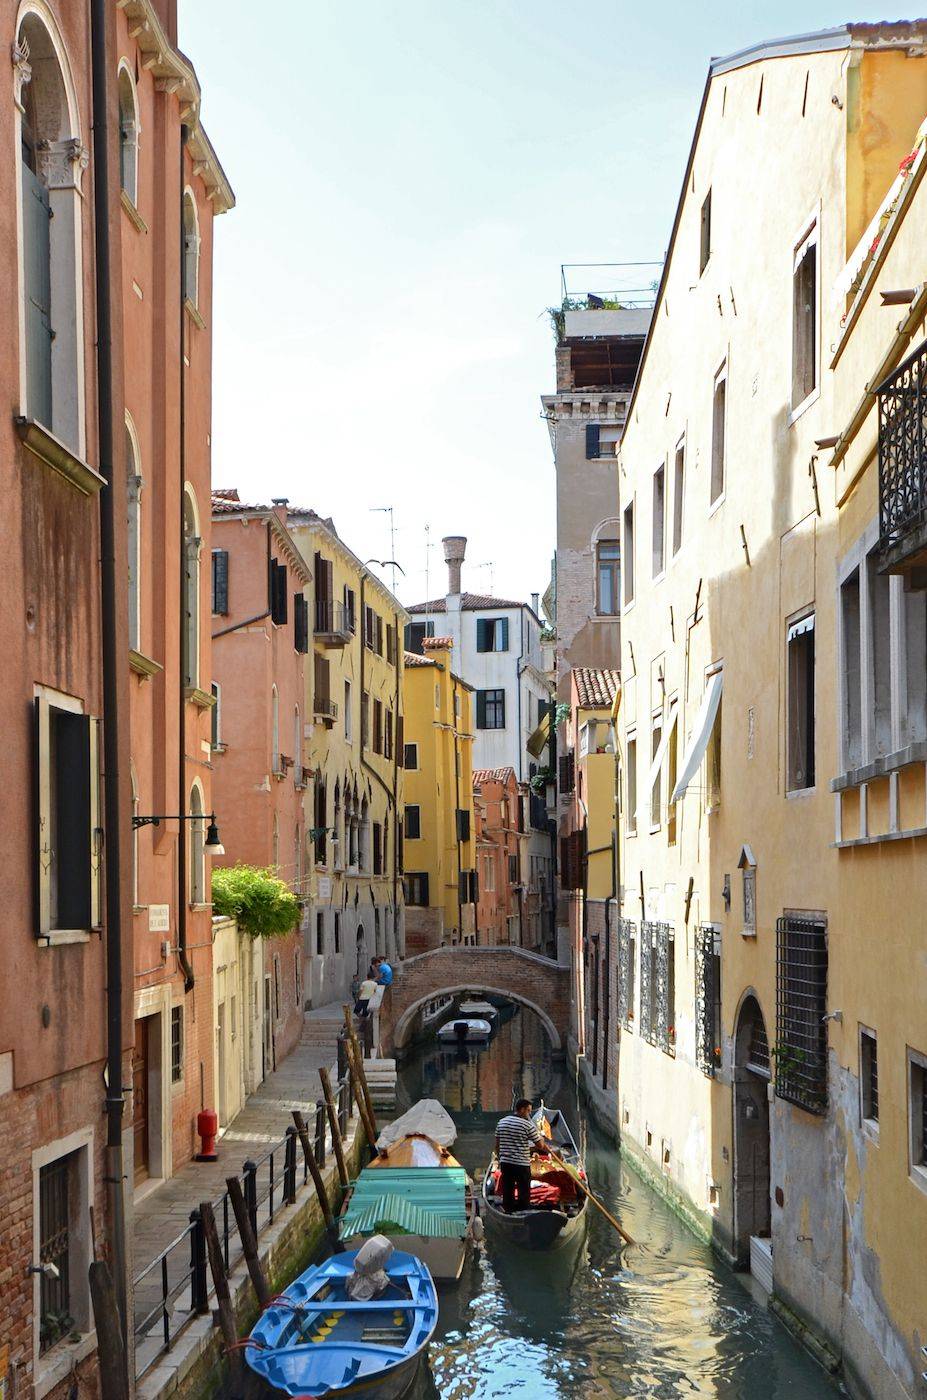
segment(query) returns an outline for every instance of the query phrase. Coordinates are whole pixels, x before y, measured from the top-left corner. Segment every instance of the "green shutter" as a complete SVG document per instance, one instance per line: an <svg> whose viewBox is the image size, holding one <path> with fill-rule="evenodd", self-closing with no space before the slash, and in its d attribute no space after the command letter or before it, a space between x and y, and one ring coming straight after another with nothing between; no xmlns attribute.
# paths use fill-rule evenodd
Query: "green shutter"
<svg viewBox="0 0 927 1400"><path fill-rule="evenodd" d="M55 782L57 805L58 909L57 927L65 929L89 929L91 925L91 856L90 716L52 709L52 722L56 725Z"/></svg>
<svg viewBox="0 0 927 1400"><path fill-rule="evenodd" d="M47 190L28 167L22 164L24 255L27 408L29 416L47 427L52 428L52 373L51 350L52 342L50 276L50 224L51 214Z"/></svg>
<svg viewBox="0 0 927 1400"><path fill-rule="evenodd" d="M481 618L477 620L477 652L481 653L488 652L492 647L491 621L488 619Z"/></svg>
<svg viewBox="0 0 927 1400"><path fill-rule="evenodd" d="M486 729L486 691L477 691L477 727L481 729Z"/></svg>
<svg viewBox="0 0 927 1400"><path fill-rule="evenodd" d="M597 424L586 424L585 435L585 454L587 460L598 459L600 455L600 426Z"/></svg>
<svg viewBox="0 0 927 1400"><path fill-rule="evenodd" d="M507 652L509 648L509 619L506 617L499 619L501 626L501 643L497 650Z"/></svg>

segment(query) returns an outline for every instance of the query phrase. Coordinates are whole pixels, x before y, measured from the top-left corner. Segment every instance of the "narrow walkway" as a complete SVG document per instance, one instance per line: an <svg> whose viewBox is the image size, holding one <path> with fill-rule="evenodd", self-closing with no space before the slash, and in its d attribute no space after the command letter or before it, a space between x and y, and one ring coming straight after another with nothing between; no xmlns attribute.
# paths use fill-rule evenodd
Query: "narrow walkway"
<svg viewBox="0 0 927 1400"><path fill-rule="evenodd" d="M211 1163L189 1162L135 1205L133 1213L133 1256L132 1273L134 1278L187 1228L191 1212L204 1200L214 1200L223 1193L227 1176L240 1173L245 1159L258 1157L283 1138L292 1121L292 1109L301 1109L309 1122L322 1093L318 1070L326 1066L336 1078L337 1038L342 1022L341 1003L307 1013L302 1040L277 1070L268 1075L218 1141L218 1161ZM159 1297L159 1278L150 1276L135 1298L136 1326Z"/></svg>

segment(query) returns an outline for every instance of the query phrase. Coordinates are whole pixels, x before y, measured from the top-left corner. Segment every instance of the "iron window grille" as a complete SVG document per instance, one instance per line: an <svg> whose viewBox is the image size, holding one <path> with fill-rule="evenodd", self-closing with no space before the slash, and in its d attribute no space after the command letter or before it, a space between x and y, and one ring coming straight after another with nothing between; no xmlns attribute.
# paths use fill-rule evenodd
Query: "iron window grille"
<svg viewBox="0 0 927 1400"><path fill-rule="evenodd" d="M770 1076L770 1053L765 1026L758 1015L752 1022L750 1039L747 1058L747 1067L768 1077Z"/></svg>
<svg viewBox="0 0 927 1400"><path fill-rule="evenodd" d="M721 954L720 932L713 925L702 925L697 932L695 943L695 1036L696 1062L704 1074L713 1077L721 1064L721 1002L720 998Z"/></svg>
<svg viewBox="0 0 927 1400"><path fill-rule="evenodd" d="M183 1023L184 1011L183 1004L171 1007L171 1083L179 1083L183 1078Z"/></svg>
<svg viewBox="0 0 927 1400"><path fill-rule="evenodd" d="M786 916L777 920L777 1002L776 1095L815 1114L822 1115L827 1111L827 1029L826 1025L827 957L826 927L822 920Z"/></svg>
<svg viewBox="0 0 927 1400"><path fill-rule="evenodd" d="M70 1314L70 1216L71 1154L41 1167L39 1185L40 1228L39 1257L41 1264L53 1264L59 1273L56 1279L43 1271L41 1279L40 1324L40 1351L45 1352L73 1329L74 1321Z"/></svg>
<svg viewBox="0 0 927 1400"><path fill-rule="evenodd" d="M636 927L632 920L620 919L618 925L618 960L619 968L618 991L618 1021L627 1030L632 1030L634 1014Z"/></svg>
<svg viewBox="0 0 927 1400"><path fill-rule="evenodd" d="M640 1009L641 1033L648 1042L665 1050L670 1048L668 1007L669 1001L669 955L670 929L666 923L644 922L641 926L640 980L641 984Z"/></svg>
<svg viewBox="0 0 927 1400"><path fill-rule="evenodd" d="M924 383L927 372L927 341L925 341L890 375L878 386L879 422L879 477L880 545L883 550L897 546L907 534L923 527L927 518L927 446L924 429L927 412Z"/></svg>
<svg viewBox="0 0 927 1400"><path fill-rule="evenodd" d="M872 1123L878 1123L879 1111L877 1041L875 1036L867 1031L860 1031L860 1077L862 1118Z"/></svg>

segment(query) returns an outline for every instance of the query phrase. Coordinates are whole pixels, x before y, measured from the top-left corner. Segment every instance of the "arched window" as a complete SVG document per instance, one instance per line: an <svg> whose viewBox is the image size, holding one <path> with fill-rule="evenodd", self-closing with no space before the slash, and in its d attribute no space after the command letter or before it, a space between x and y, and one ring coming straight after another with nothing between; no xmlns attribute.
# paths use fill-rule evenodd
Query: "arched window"
<svg viewBox="0 0 927 1400"><path fill-rule="evenodd" d="M334 792L332 842L334 863L336 869L341 868L343 861L341 791L340 783L337 779Z"/></svg>
<svg viewBox="0 0 927 1400"><path fill-rule="evenodd" d="M188 188L184 193L182 206L183 262L182 292L184 299L189 301L194 307L198 307L198 281L200 240L198 218L194 196Z"/></svg>
<svg viewBox="0 0 927 1400"><path fill-rule="evenodd" d="M135 85L127 64L123 61L119 66L118 77L120 177L122 191L127 195L133 206L137 205L137 173L139 126Z"/></svg>
<svg viewBox="0 0 927 1400"><path fill-rule="evenodd" d="M272 689L272 770L275 775L280 771L279 716L279 698L277 688L273 684Z"/></svg>
<svg viewBox="0 0 927 1400"><path fill-rule="evenodd" d="M368 871L370 862L370 842L369 809L368 800L365 796L361 805L359 837L359 864L362 871Z"/></svg>
<svg viewBox="0 0 927 1400"><path fill-rule="evenodd" d="M189 486L185 488L183 511L184 551L183 606L184 628L184 646L183 663L184 685L189 688L198 688L199 678L200 555L201 541L199 536L198 515L194 494Z"/></svg>
<svg viewBox="0 0 927 1400"><path fill-rule="evenodd" d="M202 795L198 784L194 784L190 794L190 814L195 818L186 824L190 826L189 851L189 897L191 905L200 905L205 903L205 858L204 854L205 830Z"/></svg>
<svg viewBox="0 0 927 1400"><path fill-rule="evenodd" d="M81 178L90 156L81 139L77 105L63 44L38 14L31 11L24 16L13 47L14 88L17 104L22 210L20 257L22 290L20 329L24 375L22 393L24 414L53 432L78 456L84 455L84 372L81 257Z"/></svg>
<svg viewBox="0 0 927 1400"><path fill-rule="evenodd" d="M127 520L128 532L128 609L129 645L132 650L140 651L141 621L141 582L140 575L142 551L141 546L141 494L142 480L136 439L133 426L127 414L126 421Z"/></svg>

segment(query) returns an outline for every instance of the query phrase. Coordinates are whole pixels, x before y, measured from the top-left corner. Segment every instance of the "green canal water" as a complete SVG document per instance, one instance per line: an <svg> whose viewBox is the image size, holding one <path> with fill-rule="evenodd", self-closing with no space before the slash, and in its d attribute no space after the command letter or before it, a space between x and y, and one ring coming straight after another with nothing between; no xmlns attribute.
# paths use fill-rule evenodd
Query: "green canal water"
<svg viewBox="0 0 927 1400"><path fill-rule="evenodd" d="M512 1396L519 1400L613 1400L644 1396L673 1400L677 1397L714 1396L745 1400L817 1400L840 1392L767 1309L685 1227L588 1122L566 1072L553 1064L546 1035L534 1014L517 1010L484 1049L463 1051L425 1043L405 1062L400 1071L400 1110L422 1096L438 1098L453 1115L460 1132L453 1151L472 1173L488 1162L496 1118L510 1107L514 1090L559 1107L566 1113L585 1152L590 1185L645 1250L620 1251L613 1229L591 1207L586 1239L557 1253L512 1254L488 1235L483 1248L469 1263L458 1288L442 1290L440 1322L430 1348L428 1365L411 1392L415 1400L494 1400Z"/></svg>

